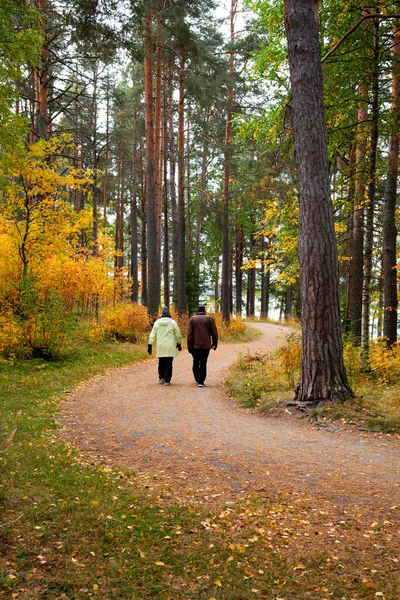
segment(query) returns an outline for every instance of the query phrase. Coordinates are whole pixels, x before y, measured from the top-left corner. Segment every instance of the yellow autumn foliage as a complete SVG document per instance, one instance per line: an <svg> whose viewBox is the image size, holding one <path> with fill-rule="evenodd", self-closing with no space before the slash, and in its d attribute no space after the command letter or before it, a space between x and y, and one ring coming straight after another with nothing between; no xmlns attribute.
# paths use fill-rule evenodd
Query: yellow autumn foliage
<svg viewBox="0 0 400 600"><path fill-rule="evenodd" d="M222 318L222 314L223 313L219 312L212 315L216 323L217 329L218 329L219 337L223 340L228 337L232 337L234 338L239 336L245 332L246 328L245 324L240 316L236 316L235 318L231 318L229 322L224 321Z"/></svg>
<svg viewBox="0 0 400 600"><path fill-rule="evenodd" d="M383 339L382 340L371 344L369 354L369 365L371 370L382 383L391 384L400 380L400 347L396 346L392 348L387 347Z"/></svg>
<svg viewBox="0 0 400 600"><path fill-rule="evenodd" d="M150 330L150 326L146 307L134 303L129 302L122 303L107 311L102 321L102 326L105 333L108 337L113 337L119 340L134 342L141 340Z"/></svg>

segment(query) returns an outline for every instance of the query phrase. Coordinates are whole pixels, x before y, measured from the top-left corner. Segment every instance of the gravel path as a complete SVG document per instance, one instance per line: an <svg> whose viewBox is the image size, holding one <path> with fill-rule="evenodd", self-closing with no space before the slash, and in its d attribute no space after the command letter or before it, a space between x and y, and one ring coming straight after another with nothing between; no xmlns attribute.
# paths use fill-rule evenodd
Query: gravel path
<svg viewBox="0 0 400 600"><path fill-rule="evenodd" d="M270 324L253 324L263 335L245 346L222 344L210 354L206 387L198 388L192 379L190 355L184 350L175 360L172 386L166 387L158 384L156 360L144 361L135 365L113 370L87 383L66 398L59 417L64 427L64 436L75 444L91 460L134 470L144 484L158 493L177 496L183 501L219 502L241 498L250 492L287 493L312 495L335 503L385 507L400 503L400 439L395 436L359 432L319 430L304 420L289 416L271 417L241 408L226 397L222 385L225 368L233 363L239 351L277 348L285 328Z"/></svg>

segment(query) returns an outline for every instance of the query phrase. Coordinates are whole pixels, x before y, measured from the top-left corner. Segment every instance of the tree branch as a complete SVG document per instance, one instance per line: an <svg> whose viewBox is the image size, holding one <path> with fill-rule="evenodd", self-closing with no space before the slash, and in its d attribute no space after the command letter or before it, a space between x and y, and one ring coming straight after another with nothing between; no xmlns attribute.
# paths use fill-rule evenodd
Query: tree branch
<svg viewBox="0 0 400 600"><path fill-rule="evenodd" d="M329 50L327 54L321 59L321 64L323 64L339 47L365 20L373 18L384 19L393 19L400 18L400 14L391 14L385 15L377 13L372 13L374 14L369 14L364 16L351 28L344 34L331 50Z"/></svg>

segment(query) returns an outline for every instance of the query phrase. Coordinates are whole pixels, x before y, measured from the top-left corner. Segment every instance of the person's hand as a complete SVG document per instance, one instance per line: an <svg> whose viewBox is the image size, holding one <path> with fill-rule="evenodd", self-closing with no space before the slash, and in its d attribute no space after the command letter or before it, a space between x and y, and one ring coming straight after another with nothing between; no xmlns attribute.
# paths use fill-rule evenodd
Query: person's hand
<svg viewBox="0 0 400 600"><path fill-rule="evenodd" d="M193 353L193 349L192 348L188 348L188 351L191 355Z"/></svg>
<svg viewBox="0 0 400 600"><path fill-rule="evenodd" d="M177 346L178 351L182 351L182 347L180 343L177 343L176 348Z"/></svg>
<svg viewBox="0 0 400 600"><path fill-rule="evenodd" d="M216 345L212 345L212 349L215 351L217 348L217 346Z"/></svg>
<svg viewBox="0 0 400 600"><path fill-rule="evenodd" d="M150 344L148 344L148 348L147 351L150 356L152 353L152 345Z"/></svg>

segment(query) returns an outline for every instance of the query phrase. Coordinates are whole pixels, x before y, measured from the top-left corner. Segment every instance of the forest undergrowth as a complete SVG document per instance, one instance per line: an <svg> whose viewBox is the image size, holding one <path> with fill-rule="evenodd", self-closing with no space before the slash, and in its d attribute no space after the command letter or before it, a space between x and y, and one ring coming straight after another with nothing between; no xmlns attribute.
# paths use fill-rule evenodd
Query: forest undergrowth
<svg viewBox="0 0 400 600"><path fill-rule="evenodd" d="M336 403L312 410L308 414L309 419L317 425L322 426L332 423L334 427L350 427L392 434L400 434L400 347L388 348L383 341L372 342L368 357L362 356L360 348L355 346L350 340L344 344L344 360L349 381L356 397L343 403ZM301 334L295 330L286 335L279 350L272 352L254 351L241 354L235 365L231 367L226 377L225 388L230 396L240 401L244 406L266 412L285 412L285 402L293 399L295 386L299 378L301 358Z"/></svg>

